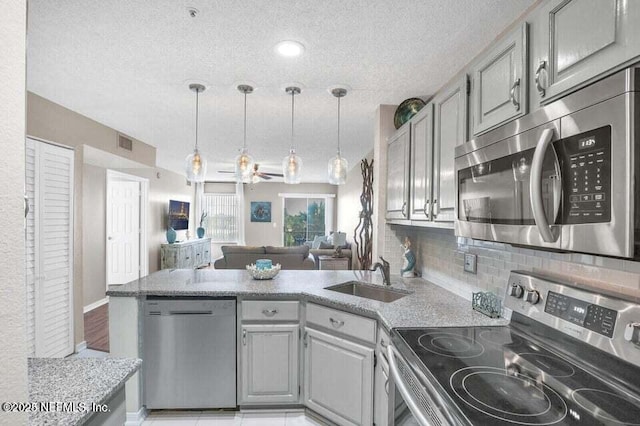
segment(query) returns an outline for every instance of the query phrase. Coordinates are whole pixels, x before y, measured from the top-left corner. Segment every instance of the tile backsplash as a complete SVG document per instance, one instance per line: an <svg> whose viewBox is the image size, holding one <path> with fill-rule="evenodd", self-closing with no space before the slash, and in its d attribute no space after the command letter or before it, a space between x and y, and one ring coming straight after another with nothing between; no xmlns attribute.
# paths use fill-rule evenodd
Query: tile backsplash
<svg viewBox="0 0 640 426"><path fill-rule="evenodd" d="M522 270L536 272L574 282L580 286L640 302L640 262L573 253L558 253L511 246L510 244L481 241L455 236L453 230L447 229L409 227L394 225L385 225L385 245L384 256L391 263L392 273L398 274L401 268L403 251L400 246L406 236L410 237L417 260L416 269L428 280L466 298L471 300L471 293L477 291L492 291L503 298L510 270ZM477 254L477 274L465 272L463 266L465 253Z"/></svg>

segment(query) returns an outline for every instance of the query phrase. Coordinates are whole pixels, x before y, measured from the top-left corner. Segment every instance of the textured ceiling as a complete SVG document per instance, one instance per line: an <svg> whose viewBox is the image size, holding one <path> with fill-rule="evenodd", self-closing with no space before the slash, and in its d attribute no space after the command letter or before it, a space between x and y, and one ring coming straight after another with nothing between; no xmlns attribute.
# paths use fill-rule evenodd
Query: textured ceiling
<svg viewBox="0 0 640 426"><path fill-rule="evenodd" d="M230 167L242 143L243 96L235 88L239 82L252 82L257 90L248 97L248 143L250 151L266 171L277 171L290 145L290 99L282 90L289 82L299 82L304 90L296 99L296 148L304 161L303 182L326 182L327 161L336 149L336 99L327 92L329 86L346 85L351 89L342 102L342 130L343 152L352 167L373 147L374 112L378 104L397 104L409 97L426 97L434 93L528 7L534 0L327 0L323 1L259 0L146 0L125 1L119 0L29 0L28 90L157 147L157 165L181 173L185 156L191 151L194 139L194 94L187 89L189 81L201 81L209 88L200 97L200 146L209 160L209 179L221 178L214 171ZM275 55L273 45L284 39L295 39L307 47L302 58L286 59ZM196 7L200 12L196 18L190 18L186 7Z"/></svg>

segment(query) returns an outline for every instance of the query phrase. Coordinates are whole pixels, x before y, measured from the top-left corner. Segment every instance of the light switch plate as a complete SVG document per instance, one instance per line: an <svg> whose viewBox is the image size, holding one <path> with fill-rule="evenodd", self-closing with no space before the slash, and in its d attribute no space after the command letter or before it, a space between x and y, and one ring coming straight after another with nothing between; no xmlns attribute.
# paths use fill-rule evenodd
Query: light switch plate
<svg viewBox="0 0 640 426"><path fill-rule="evenodd" d="M477 273L477 255L473 254L465 254L464 259L464 271L475 274Z"/></svg>

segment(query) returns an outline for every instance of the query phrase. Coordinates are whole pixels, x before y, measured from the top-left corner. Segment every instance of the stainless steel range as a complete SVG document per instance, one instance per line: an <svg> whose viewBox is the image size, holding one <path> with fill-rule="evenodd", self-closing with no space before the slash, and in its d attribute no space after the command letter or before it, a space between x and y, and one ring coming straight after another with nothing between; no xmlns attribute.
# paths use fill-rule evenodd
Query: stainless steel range
<svg viewBox="0 0 640 426"><path fill-rule="evenodd" d="M513 311L510 326L411 329L392 329L392 345L388 346L393 383L406 404L392 403L392 407L408 407L411 411L396 410L396 424L402 424L403 414L422 425L640 425L640 305L583 290L568 284L550 280L529 273L512 271L504 304Z"/></svg>

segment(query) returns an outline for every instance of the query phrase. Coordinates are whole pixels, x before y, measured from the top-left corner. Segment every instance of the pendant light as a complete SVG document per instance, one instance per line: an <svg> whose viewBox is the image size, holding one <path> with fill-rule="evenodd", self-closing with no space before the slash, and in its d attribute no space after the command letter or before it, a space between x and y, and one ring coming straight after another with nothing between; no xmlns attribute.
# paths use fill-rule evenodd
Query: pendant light
<svg viewBox="0 0 640 426"><path fill-rule="evenodd" d="M199 94L205 90L205 86L198 84L190 84L188 88L196 93L196 110L195 133L195 144L193 153L187 156L185 162L185 167L187 180L191 182L204 182L207 170L207 159L202 155L198 149L198 126L199 104Z"/></svg>
<svg viewBox="0 0 640 426"><path fill-rule="evenodd" d="M301 89L298 87L287 87L285 90L286 93L291 95L292 114L291 115L291 145L289 153L283 160L283 172L284 182L288 184L299 184L301 181L301 171L303 163L301 158L296 154L294 146L294 101L295 95L301 93Z"/></svg>
<svg viewBox="0 0 640 426"><path fill-rule="evenodd" d="M244 126L243 147L240 153L235 160L235 177L237 182L247 183L251 183L253 174L254 164L253 157L248 152L246 139L247 131L247 94L253 93L253 87L249 85L240 85L236 88L244 94Z"/></svg>
<svg viewBox="0 0 640 426"><path fill-rule="evenodd" d="M331 93L338 99L337 116L337 152L336 156L331 158L328 163L328 175L329 183L335 185L341 185L346 183L348 164L347 160L341 156L340 141L340 102L342 97L346 96L347 90L343 88L336 88L331 90Z"/></svg>

